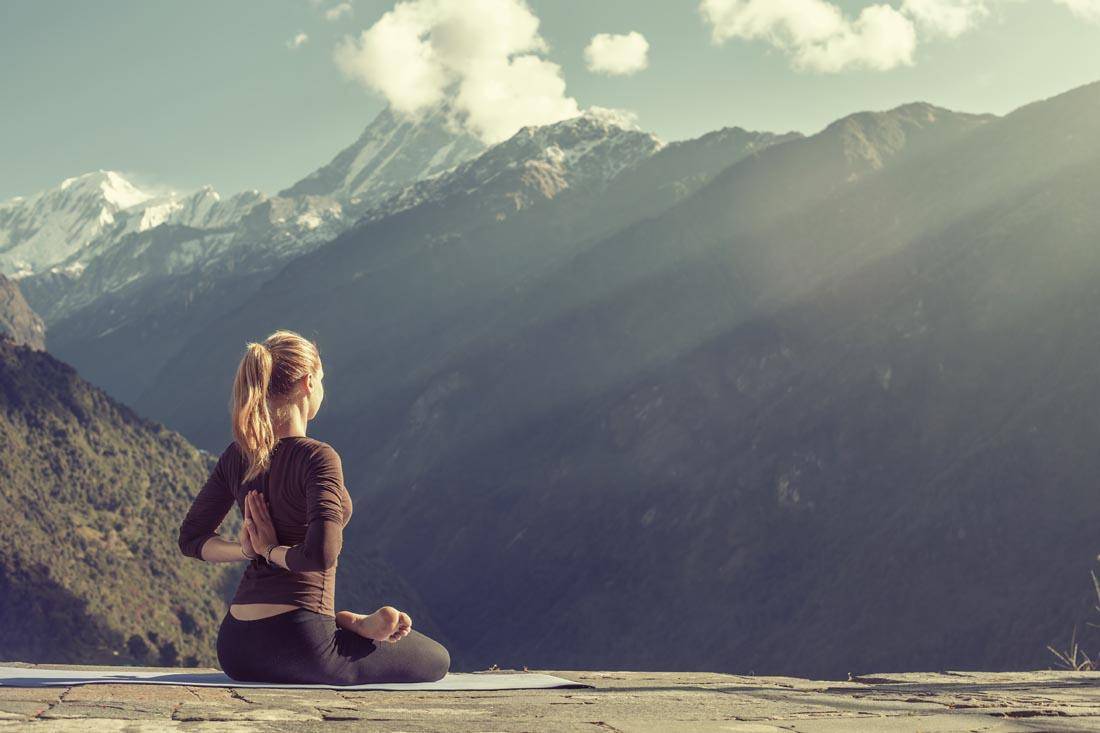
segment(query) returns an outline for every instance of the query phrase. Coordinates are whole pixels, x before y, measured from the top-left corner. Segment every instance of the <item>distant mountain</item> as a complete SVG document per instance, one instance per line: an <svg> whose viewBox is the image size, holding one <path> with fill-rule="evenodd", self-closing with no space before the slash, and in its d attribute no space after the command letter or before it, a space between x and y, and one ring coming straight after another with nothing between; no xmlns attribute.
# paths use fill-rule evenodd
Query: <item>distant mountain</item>
<svg viewBox="0 0 1100 733"><path fill-rule="evenodd" d="M177 433L144 419L83 380L70 366L0 335L0 508L6 520L0 524L0 658L47 662L216 666L215 640L219 624L245 565L203 563L180 555L176 542L180 522L218 457L193 447ZM416 626L441 639L446 639L415 593L376 552L343 552L337 588L338 607L369 611L386 602L410 611ZM234 538L241 524L237 512L232 510L220 532ZM346 533L357 531L353 520Z"/></svg>
<svg viewBox="0 0 1100 733"><path fill-rule="evenodd" d="M423 178L404 188L369 213L368 220L378 220L415 206L473 195L499 220L514 212L554 197L563 191L599 193L620 173L636 166L666 145L659 138L638 128L636 124L614 111L595 108L565 121L541 126L524 126L516 134L479 155L437 175Z"/></svg>
<svg viewBox="0 0 1100 733"><path fill-rule="evenodd" d="M389 195L413 182L436 175L478 155L487 146L478 139L465 132L451 120L453 112L447 105L440 105L414 120L384 108L354 143L343 150L329 163L280 193L279 197L324 196L337 200L350 210L361 213L371 210Z"/></svg>
<svg viewBox="0 0 1100 733"><path fill-rule="evenodd" d="M10 280L0 273L0 334L7 335L16 343L25 344L36 350L43 350L45 346L45 327L41 318L29 307L20 290L17 282Z"/></svg>
<svg viewBox="0 0 1100 733"><path fill-rule="evenodd" d="M64 273L74 280L90 262L117 246L124 238L149 231L161 225L177 225L209 235L184 238L174 246L176 269L197 261L205 261L239 247L238 259L254 256L264 243L286 256L287 240L306 245L319 239L330 239L365 212L407 184L443 171L483 151L485 145L448 122L449 110L443 105L420 120L409 120L385 107L357 140L332 161L273 198L251 189L224 200L210 185L188 194L153 195L137 188L117 172L102 170L67 179L53 189L0 203L0 272L18 278L48 273ZM267 203L271 210L248 222L242 221L257 204ZM61 307L57 317L70 311Z"/></svg>
<svg viewBox="0 0 1100 733"><path fill-rule="evenodd" d="M10 275L22 276L64 259L83 248L116 225L116 217L124 210L147 201L151 196L139 190L114 171L101 171L63 180L59 186L27 198L19 197L0 204L0 271Z"/></svg>

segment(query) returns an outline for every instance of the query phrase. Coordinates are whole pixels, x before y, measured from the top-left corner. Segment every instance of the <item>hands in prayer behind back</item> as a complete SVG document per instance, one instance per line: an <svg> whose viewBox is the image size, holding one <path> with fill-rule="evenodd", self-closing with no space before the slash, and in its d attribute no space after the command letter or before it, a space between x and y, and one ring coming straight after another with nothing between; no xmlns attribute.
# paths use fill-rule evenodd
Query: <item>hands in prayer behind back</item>
<svg viewBox="0 0 1100 733"><path fill-rule="evenodd" d="M390 606L384 606L372 614L364 615L346 611L341 611L336 614L337 624L374 641L394 643L408 635L412 626L412 621L409 615ZM253 490L245 495L245 527L252 546L261 554L270 544L278 542L265 499L259 491Z"/></svg>
<svg viewBox="0 0 1100 733"><path fill-rule="evenodd" d="M270 545L279 543L268 509L265 498L255 490L247 492L245 499L245 527L248 533L252 547L260 554Z"/></svg>
<svg viewBox="0 0 1100 733"><path fill-rule="evenodd" d="M244 556L250 559L254 559L260 556L257 551L252 544L250 535L247 523L242 523L238 539ZM247 504L246 506L246 522L247 520Z"/></svg>

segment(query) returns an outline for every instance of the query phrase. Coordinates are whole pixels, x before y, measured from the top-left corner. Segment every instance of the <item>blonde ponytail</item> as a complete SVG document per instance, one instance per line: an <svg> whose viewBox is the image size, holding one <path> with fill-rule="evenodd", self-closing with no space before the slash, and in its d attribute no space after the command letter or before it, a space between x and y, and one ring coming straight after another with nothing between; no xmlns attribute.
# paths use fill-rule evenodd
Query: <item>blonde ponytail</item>
<svg viewBox="0 0 1100 733"><path fill-rule="evenodd" d="M290 330L277 330L261 343L249 342L237 369L229 407L235 441L246 459L248 468L241 482L247 482L269 467L271 454L276 444L274 431L275 417L282 418L281 411L286 402L294 397L292 393L296 382L308 373L316 374L321 366L317 344Z"/></svg>

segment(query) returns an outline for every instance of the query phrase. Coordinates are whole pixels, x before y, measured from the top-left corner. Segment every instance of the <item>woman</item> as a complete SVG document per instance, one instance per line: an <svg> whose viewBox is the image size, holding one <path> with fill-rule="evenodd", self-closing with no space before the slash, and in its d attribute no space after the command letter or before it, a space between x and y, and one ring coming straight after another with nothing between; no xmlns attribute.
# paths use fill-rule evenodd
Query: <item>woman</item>
<svg viewBox="0 0 1100 733"><path fill-rule="evenodd" d="M179 530L179 547L184 555L211 562L249 561L217 635L217 654L223 671L234 680L341 685L386 682L436 681L446 675L450 665L449 653L441 644L415 630L408 614L385 605L367 616L349 611L334 612L334 580L345 527L352 513L352 500L344 485L341 460L330 444L305 436L308 421L316 416L324 397L323 370L316 344L292 331L277 330L262 343L249 343L237 370L230 407L234 439L222 453L213 472L193 502ZM215 532L235 502L246 520L237 541L225 540Z"/></svg>

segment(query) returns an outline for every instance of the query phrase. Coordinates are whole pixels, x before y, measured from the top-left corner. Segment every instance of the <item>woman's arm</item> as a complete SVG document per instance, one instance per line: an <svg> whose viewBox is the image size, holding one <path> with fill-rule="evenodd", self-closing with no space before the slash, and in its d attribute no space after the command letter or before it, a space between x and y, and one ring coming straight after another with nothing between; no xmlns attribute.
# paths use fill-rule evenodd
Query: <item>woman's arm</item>
<svg viewBox="0 0 1100 733"><path fill-rule="evenodd" d="M229 562L247 559L240 542L229 542L216 532L235 501L228 487L226 466L233 448L232 443L222 454L208 479L194 500L179 528L178 543L181 553L186 556L210 562Z"/></svg>
<svg viewBox="0 0 1100 733"><path fill-rule="evenodd" d="M243 546L238 542L227 541L219 536L208 538L201 548L201 557L204 561L216 563L223 562L233 562L253 559L244 555Z"/></svg>

